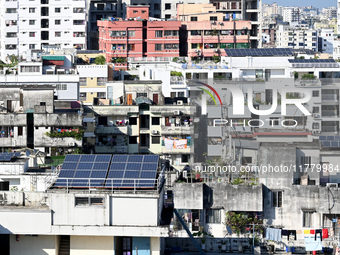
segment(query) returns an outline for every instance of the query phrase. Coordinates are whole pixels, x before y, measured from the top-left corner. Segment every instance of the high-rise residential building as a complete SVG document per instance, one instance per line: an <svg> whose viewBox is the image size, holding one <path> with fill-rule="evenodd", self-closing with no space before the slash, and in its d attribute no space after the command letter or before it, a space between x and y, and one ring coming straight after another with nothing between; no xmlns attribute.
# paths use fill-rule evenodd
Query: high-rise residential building
<svg viewBox="0 0 340 255"><path fill-rule="evenodd" d="M301 10L299 8L289 7L284 7L282 13L284 23L285 22L289 22L291 24L293 22L297 22L301 21Z"/></svg>
<svg viewBox="0 0 340 255"><path fill-rule="evenodd" d="M340 0L338 0L337 3L337 31L340 31Z"/></svg>
<svg viewBox="0 0 340 255"><path fill-rule="evenodd" d="M334 36L334 32L333 29L322 29L319 34L318 43L318 51L322 53L334 54L333 53Z"/></svg>
<svg viewBox="0 0 340 255"><path fill-rule="evenodd" d="M41 50L42 46L55 45L64 48L71 48L86 49L86 26L85 22L86 12L84 0L73 1L63 0L22 0L20 1L1 1L2 10L1 21L1 59L4 60L7 55L26 55L28 50Z"/></svg>

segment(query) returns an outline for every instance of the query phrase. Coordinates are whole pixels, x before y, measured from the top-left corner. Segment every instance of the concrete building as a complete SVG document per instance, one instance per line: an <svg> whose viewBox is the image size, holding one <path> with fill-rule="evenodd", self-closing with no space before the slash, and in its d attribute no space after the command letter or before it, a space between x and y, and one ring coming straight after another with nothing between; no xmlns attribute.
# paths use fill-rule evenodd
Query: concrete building
<svg viewBox="0 0 340 255"><path fill-rule="evenodd" d="M318 40L319 44L318 51L322 53L334 54L333 53L334 35L334 31L331 29L322 29L319 34Z"/></svg>
<svg viewBox="0 0 340 255"><path fill-rule="evenodd" d="M99 31L99 50L106 50L106 56L107 62L115 63L115 69L127 69L127 58L131 57L135 58L148 57L153 57L157 58L162 57L179 57L179 30L181 26L181 21L141 21L137 20L121 21L101 20L103 21L98 21ZM148 7L133 7L127 7L127 13L130 13L129 8L131 8L133 15L133 10L148 13Z"/></svg>
<svg viewBox="0 0 340 255"><path fill-rule="evenodd" d="M283 7L283 12L282 17L283 15L283 21L285 22L289 22L289 24L294 23L299 23L302 19L301 15L301 11L300 8L288 7Z"/></svg>
<svg viewBox="0 0 340 255"><path fill-rule="evenodd" d="M1 236L4 245L2 249L2 254L57 254L65 252L69 254L82 254L86 252L94 252L98 254L132 254L132 250L141 254L163 254L162 243L162 238L168 235L169 221L164 204L165 198L164 169L160 168L153 180L155 187L144 189L120 189L120 193L112 190L93 189L89 190L61 187L56 184L43 192L23 192L1 191L1 217L2 221ZM26 222L26 224L18 224L18 222Z"/></svg>
<svg viewBox="0 0 340 255"><path fill-rule="evenodd" d="M276 46L279 48L286 48L303 49L307 49L315 51L317 51L318 47L318 35L316 30L304 29L299 28L295 28L285 25L279 25L277 30L276 33Z"/></svg>
<svg viewBox="0 0 340 255"><path fill-rule="evenodd" d="M80 129L82 125L81 106L76 102L64 101L54 101L54 94L55 86L47 85L25 85L1 85L1 92L1 129L0 147L2 151L24 148L26 147L43 151L49 155L59 153L61 154L70 149L82 148L82 137ZM75 135L79 132L79 136Z"/></svg>
<svg viewBox="0 0 340 255"><path fill-rule="evenodd" d="M13 55L20 56L27 53L28 50L41 50L43 45L55 45L64 48L75 48L86 49L86 44L85 1L74 1L70 2L66 0L58 1L51 0L37 1L32 1L27 0L23 1L6 1L2 2L3 13L1 23L6 25L2 25L2 34L6 36L1 36L1 59L4 61L7 55Z"/></svg>
<svg viewBox="0 0 340 255"><path fill-rule="evenodd" d="M337 31L340 31L340 21L339 17L340 13L340 0L338 0L337 3Z"/></svg>

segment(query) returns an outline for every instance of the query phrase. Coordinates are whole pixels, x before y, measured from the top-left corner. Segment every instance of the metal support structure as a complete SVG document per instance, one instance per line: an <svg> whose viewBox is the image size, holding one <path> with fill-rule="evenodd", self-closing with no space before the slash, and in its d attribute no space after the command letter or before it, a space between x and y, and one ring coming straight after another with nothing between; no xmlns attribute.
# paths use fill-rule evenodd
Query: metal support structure
<svg viewBox="0 0 340 255"><path fill-rule="evenodd" d="M185 229L191 240L197 249L198 251L201 255L205 255L205 254L198 243L197 242L195 238L193 236L183 220L180 215L176 209L174 209L174 212L177 218L183 227Z"/></svg>

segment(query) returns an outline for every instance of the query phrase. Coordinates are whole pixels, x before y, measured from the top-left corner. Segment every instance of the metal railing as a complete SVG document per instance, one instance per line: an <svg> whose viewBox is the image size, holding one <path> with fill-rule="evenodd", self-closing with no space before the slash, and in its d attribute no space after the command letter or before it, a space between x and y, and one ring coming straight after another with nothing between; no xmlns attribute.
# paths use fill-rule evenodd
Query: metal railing
<svg viewBox="0 0 340 255"><path fill-rule="evenodd" d="M322 115L324 117L333 117L338 116L338 112L335 110L322 110L321 116Z"/></svg>
<svg viewBox="0 0 340 255"><path fill-rule="evenodd" d="M323 94L322 96L322 100L338 100L338 95L334 94Z"/></svg>

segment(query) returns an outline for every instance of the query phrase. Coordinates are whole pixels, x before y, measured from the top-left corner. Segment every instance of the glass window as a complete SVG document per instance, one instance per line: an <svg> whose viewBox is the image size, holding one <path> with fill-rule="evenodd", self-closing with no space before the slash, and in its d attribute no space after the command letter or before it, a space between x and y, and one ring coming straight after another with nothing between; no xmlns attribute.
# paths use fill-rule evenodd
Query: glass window
<svg viewBox="0 0 340 255"><path fill-rule="evenodd" d="M152 136L152 144L160 144L160 136Z"/></svg>
<svg viewBox="0 0 340 255"><path fill-rule="evenodd" d="M316 91L312 91L312 96L315 97L319 97L319 92L317 89Z"/></svg>
<svg viewBox="0 0 340 255"><path fill-rule="evenodd" d="M129 136L129 144L137 144L137 136Z"/></svg>
<svg viewBox="0 0 340 255"><path fill-rule="evenodd" d="M164 44L164 49L168 50L171 49L179 49L179 44Z"/></svg>
<svg viewBox="0 0 340 255"><path fill-rule="evenodd" d="M129 120L129 125L137 125L137 117L130 117Z"/></svg>
<svg viewBox="0 0 340 255"><path fill-rule="evenodd" d="M319 107L313 107L313 113L319 113Z"/></svg>
<svg viewBox="0 0 340 255"><path fill-rule="evenodd" d="M155 31L155 37L163 37L163 31L162 30L159 30Z"/></svg>
<svg viewBox="0 0 340 255"><path fill-rule="evenodd" d="M165 6L165 10L170 10L171 8L171 3L166 3Z"/></svg>
<svg viewBox="0 0 340 255"><path fill-rule="evenodd" d="M87 197L76 197L75 200L75 205L78 206L88 206L89 204L89 198Z"/></svg>
<svg viewBox="0 0 340 255"><path fill-rule="evenodd" d="M29 8L29 13L35 13L35 8Z"/></svg>
<svg viewBox="0 0 340 255"><path fill-rule="evenodd" d="M162 51L163 49L163 44L155 44L155 51Z"/></svg>
<svg viewBox="0 0 340 255"><path fill-rule="evenodd" d="M121 30L123 31L109 31L109 36L112 37L125 37L127 34L125 30ZM130 32L136 32L134 31L128 31ZM133 34L134 37L134 33ZM130 37L130 34L129 35Z"/></svg>
<svg viewBox="0 0 340 255"><path fill-rule="evenodd" d="M152 125L160 125L160 117L152 117Z"/></svg>
<svg viewBox="0 0 340 255"><path fill-rule="evenodd" d="M135 37L135 31L128 31L128 36L131 37Z"/></svg>
<svg viewBox="0 0 340 255"><path fill-rule="evenodd" d="M67 90L67 84L57 84L56 86L56 90Z"/></svg>
<svg viewBox="0 0 340 255"><path fill-rule="evenodd" d="M207 212L206 219L206 223L221 223L221 210L219 209L208 209Z"/></svg>
<svg viewBox="0 0 340 255"><path fill-rule="evenodd" d="M313 212L311 211L304 211L303 214L303 227L307 227L308 228L312 227L313 223Z"/></svg>
<svg viewBox="0 0 340 255"><path fill-rule="evenodd" d="M197 19L198 21L197 16L193 16L195 17L191 17L190 20L193 21L197 21Z"/></svg>
<svg viewBox="0 0 340 255"><path fill-rule="evenodd" d="M29 20L29 25L35 25L35 20Z"/></svg>
<svg viewBox="0 0 340 255"><path fill-rule="evenodd" d="M273 207L282 207L282 191L272 191L272 197L273 195L272 199L273 197L272 203Z"/></svg>
<svg viewBox="0 0 340 255"><path fill-rule="evenodd" d="M35 37L35 32L29 32L29 37Z"/></svg>
<svg viewBox="0 0 340 255"><path fill-rule="evenodd" d="M90 199L90 205L104 205L104 198L92 197Z"/></svg>
<svg viewBox="0 0 340 255"><path fill-rule="evenodd" d="M61 8L55 8L55 13L60 13L61 12Z"/></svg>
<svg viewBox="0 0 340 255"><path fill-rule="evenodd" d="M61 24L61 20L55 20L55 25L60 25Z"/></svg>

